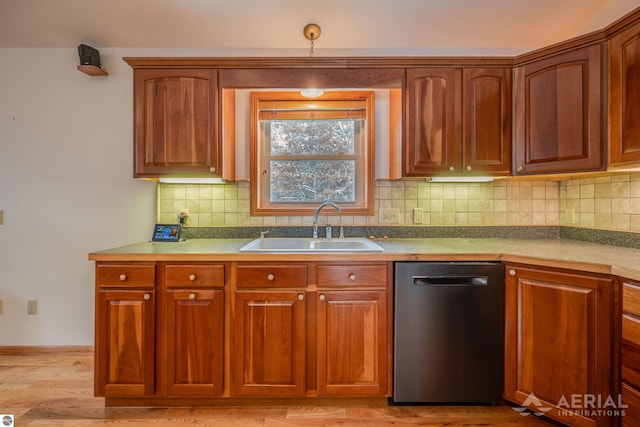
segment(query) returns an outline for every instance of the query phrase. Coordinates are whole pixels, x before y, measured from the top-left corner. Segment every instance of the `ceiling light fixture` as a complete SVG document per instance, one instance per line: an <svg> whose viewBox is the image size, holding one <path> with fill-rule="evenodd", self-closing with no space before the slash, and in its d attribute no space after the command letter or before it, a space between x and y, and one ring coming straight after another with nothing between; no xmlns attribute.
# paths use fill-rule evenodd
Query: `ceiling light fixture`
<svg viewBox="0 0 640 427"><path fill-rule="evenodd" d="M311 23L306 25L303 30L304 37L310 40L310 57L314 57L314 41L320 37L321 30L319 26L315 24Z"/></svg>
<svg viewBox="0 0 640 427"><path fill-rule="evenodd" d="M315 88L305 88L307 89L302 89L300 92L301 95L307 98L314 98L322 96L324 94L324 90Z"/></svg>

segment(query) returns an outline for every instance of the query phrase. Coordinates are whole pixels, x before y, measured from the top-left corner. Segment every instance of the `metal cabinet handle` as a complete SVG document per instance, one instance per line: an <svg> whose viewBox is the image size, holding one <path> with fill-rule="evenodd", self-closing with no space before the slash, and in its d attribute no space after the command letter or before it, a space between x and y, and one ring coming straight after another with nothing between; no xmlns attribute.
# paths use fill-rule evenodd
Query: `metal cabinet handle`
<svg viewBox="0 0 640 427"><path fill-rule="evenodd" d="M524 167L522 166L518 166L517 168L517 172L522 172L524 169Z"/></svg>
<svg viewBox="0 0 640 427"><path fill-rule="evenodd" d="M146 300L148 300L152 297L151 296L149 293L145 293L143 297L145 301Z"/></svg>
<svg viewBox="0 0 640 427"><path fill-rule="evenodd" d="M322 293L319 297L320 301L324 301L326 300L326 296L323 294Z"/></svg>
<svg viewBox="0 0 640 427"><path fill-rule="evenodd" d="M275 279L275 275L270 273L270 274L267 275L267 278L269 281L273 281Z"/></svg>
<svg viewBox="0 0 640 427"><path fill-rule="evenodd" d="M195 274L191 274L190 276L189 274L189 280L191 281L195 281L197 277Z"/></svg>
<svg viewBox="0 0 640 427"><path fill-rule="evenodd" d="M450 172L454 172L455 171L455 167L451 166L448 168Z"/></svg>
<svg viewBox="0 0 640 427"><path fill-rule="evenodd" d="M356 279L356 275L354 273L350 273L349 275L349 279L352 281L355 281Z"/></svg>
<svg viewBox="0 0 640 427"><path fill-rule="evenodd" d="M189 299L191 300L195 300L196 298L196 294L194 293L190 293L189 295Z"/></svg>
<svg viewBox="0 0 640 427"><path fill-rule="evenodd" d="M120 274L119 279L122 281L126 281L127 279L127 278L126 274Z"/></svg>
<svg viewBox="0 0 640 427"><path fill-rule="evenodd" d="M516 276L517 274L516 270L514 269L510 269L508 273L511 276Z"/></svg>
<svg viewBox="0 0 640 427"><path fill-rule="evenodd" d="M298 294L297 298L299 299L297 300L303 301L304 299L304 295L305 294L301 293L299 294Z"/></svg>
<svg viewBox="0 0 640 427"><path fill-rule="evenodd" d="M472 167L471 165L467 165L466 167L466 171L472 171Z"/></svg>
<svg viewBox="0 0 640 427"><path fill-rule="evenodd" d="M214 173L216 172L216 168L215 167L211 167L210 170L210 172Z"/></svg>

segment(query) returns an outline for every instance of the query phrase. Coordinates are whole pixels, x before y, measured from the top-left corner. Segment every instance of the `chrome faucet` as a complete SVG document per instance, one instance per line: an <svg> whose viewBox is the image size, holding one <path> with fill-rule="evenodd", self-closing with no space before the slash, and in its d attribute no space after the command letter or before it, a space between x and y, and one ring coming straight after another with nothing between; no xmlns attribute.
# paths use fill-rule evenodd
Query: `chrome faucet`
<svg viewBox="0 0 640 427"><path fill-rule="evenodd" d="M326 206L330 206L334 207L337 212L341 212L341 208L333 202L328 202L328 201L320 204L316 209L315 213L313 217L313 237L314 239L318 238L317 224L317 220L320 212L322 208ZM327 224L326 238L331 239L331 228L330 224Z"/></svg>

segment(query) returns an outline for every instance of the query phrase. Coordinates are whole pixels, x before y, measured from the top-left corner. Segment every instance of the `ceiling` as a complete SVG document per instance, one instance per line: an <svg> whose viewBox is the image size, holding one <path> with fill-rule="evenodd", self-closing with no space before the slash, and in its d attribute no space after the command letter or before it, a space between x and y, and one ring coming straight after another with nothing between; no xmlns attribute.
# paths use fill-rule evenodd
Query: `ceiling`
<svg viewBox="0 0 640 427"><path fill-rule="evenodd" d="M518 53L541 47L601 28L640 5L640 0L78 0L0 0L0 47L75 47L82 42L98 48L180 48L232 50L247 49L309 49L309 43L302 34L303 26L312 22L320 26L323 32L315 44L316 54L335 49L410 54L446 52L456 54L466 51Z"/></svg>

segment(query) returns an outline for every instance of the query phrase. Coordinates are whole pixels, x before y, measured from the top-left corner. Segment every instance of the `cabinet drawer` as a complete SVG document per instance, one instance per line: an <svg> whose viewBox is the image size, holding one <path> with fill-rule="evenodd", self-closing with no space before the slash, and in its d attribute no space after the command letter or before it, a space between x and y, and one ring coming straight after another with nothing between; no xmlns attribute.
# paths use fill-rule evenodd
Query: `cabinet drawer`
<svg viewBox="0 0 640 427"><path fill-rule="evenodd" d="M634 316L625 313L622 317L622 343L621 347L622 379L634 386L640 388L640 319Z"/></svg>
<svg viewBox="0 0 640 427"><path fill-rule="evenodd" d="M237 287L305 287L307 284L307 265L240 265L236 267Z"/></svg>
<svg viewBox="0 0 640 427"><path fill-rule="evenodd" d="M167 265L165 268L165 281L167 288L182 288L205 287L224 287L224 265L213 265L195 264L191 265L182 264L178 265Z"/></svg>
<svg viewBox="0 0 640 427"><path fill-rule="evenodd" d="M98 264L96 268L97 286L102 287L155 287L155 264Z"/></svg>
<svg viewBox="0 0 640 427"><path fill-rule="evenodd" d="M377 264L375 265L322 265L317 267L317 285L325 287L340 286L366 286L385 287L387 284L387 268L386 264Z"/></svg>
<svg viewBox="0 0 640 427"><path fill-rule="evenodd" d="M623 312L630 313L640 317L640 286L628 283L623 283Z"/></svg>
<svg viewBox="0 0 640 427"><path fill-rule="evenodd" d="M624 405L628 405L628 407L624 409L625 412L624 416L620 417L622 427L635 427L640 425L640 391L625 383L622 383L622 401Z"/></svg>

